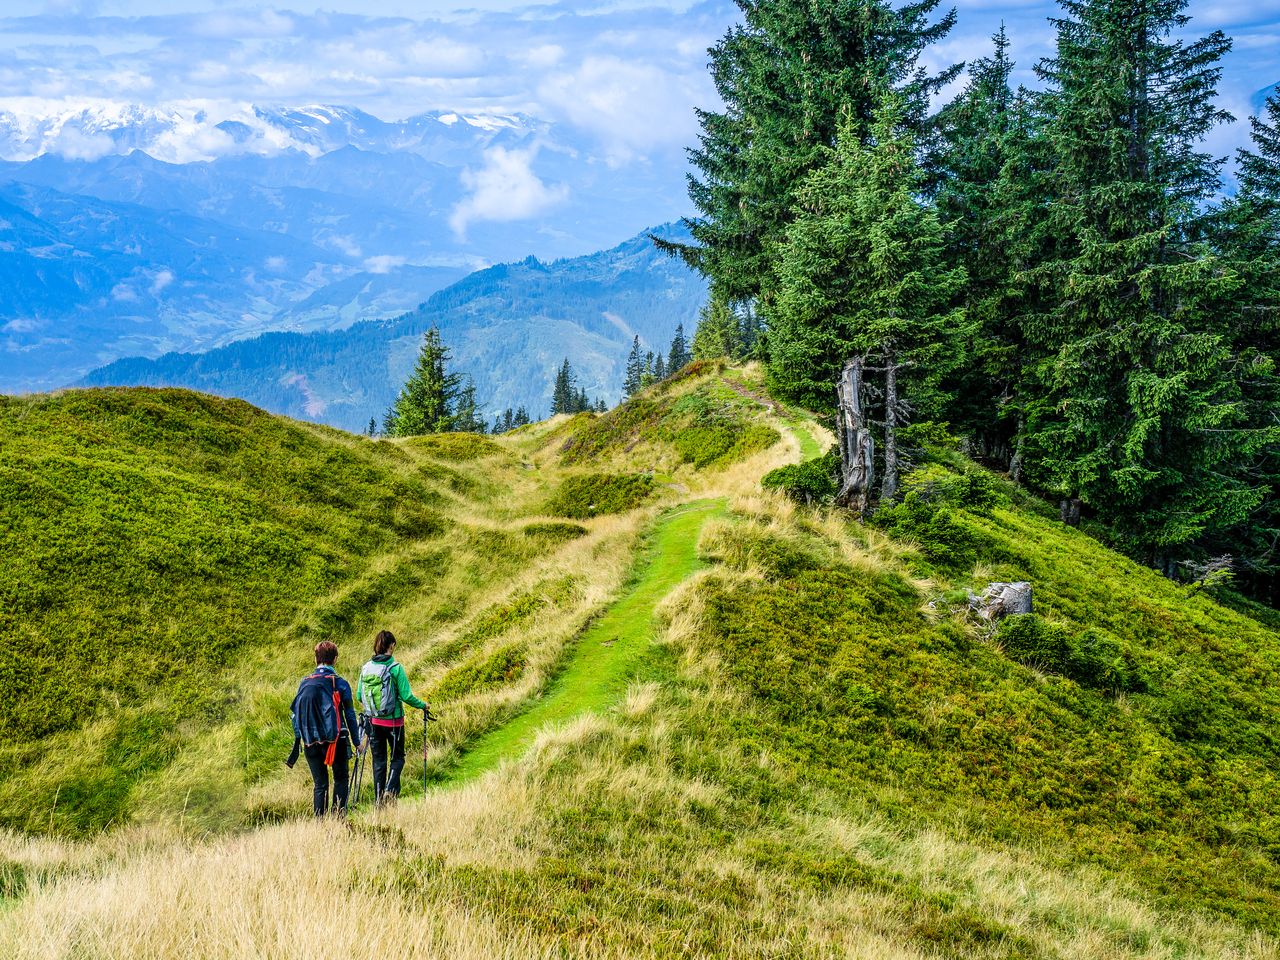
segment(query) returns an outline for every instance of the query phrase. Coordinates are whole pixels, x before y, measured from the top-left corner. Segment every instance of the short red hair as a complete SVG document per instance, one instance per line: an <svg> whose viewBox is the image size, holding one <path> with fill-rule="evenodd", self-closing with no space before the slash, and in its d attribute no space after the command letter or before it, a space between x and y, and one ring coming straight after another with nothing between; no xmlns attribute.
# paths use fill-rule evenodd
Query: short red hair
<svg viewBox="0 0 1280 960"><path fill-rule="evenodd" d="M315 660L317 665L328 665L332 666L336 661L338 653L337 645L331 641L322 641L314 647Z"/></svg>

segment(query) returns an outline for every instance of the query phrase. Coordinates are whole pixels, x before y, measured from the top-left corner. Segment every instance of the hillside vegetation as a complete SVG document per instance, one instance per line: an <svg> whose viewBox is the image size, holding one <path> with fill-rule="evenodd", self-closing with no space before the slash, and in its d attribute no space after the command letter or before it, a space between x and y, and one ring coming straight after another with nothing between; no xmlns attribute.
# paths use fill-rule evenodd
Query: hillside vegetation
<svg viewBox="0 0 1280 960"><path fill-rule="evenodd" d="M435 494L441 530L422 541L391 537L372 570L441 556L419 586L367 604L349 582L294 617L309 633L279 633L226 667L235 693L215 734L193 734L192 748L149 781L170 806L137 802L127 829L80 840L10 836L0 842L7 910L0 912L0 942L13 957L296 957L356 951L391 928L405 957L642 956L964 958L1276 958L1280 896L1276 716L1280 636L1274 626L1162 579L1058 521L1041 504L945 447L924 449L900 502L869 523L759 489L764 473L830 442L820 426L777 407L762 391L759 372L705 368L647 391L607 416L563 419L493 439L454 437L381 444L308 430L308 435L401 462L399 477ZM336 637L350 672L376 621L403 635L409 674L445 718L431 733L428 794L383 811L359 810L346 830L306 820L306 776L281 777L282 715L313 636ZM631 476L653 467L651 496L621 513L567 520L540 512L569 477ZM698 469L665 427L695 407L732 419L734 436L773 431L773 442ZM250 831L208 833L215 821L181 817L184 790L203 776L238 785L242 824L281 816ZM966 590L1021 577L1034 583L1037 613L992 627L969 613ZM343 904L324 924L305 923L319 904ZM344 624L323 619L333 609L361 610ZM625 650L626 674L609 674L616 649ZM235 876L211 904L207 884Z"/></svg>

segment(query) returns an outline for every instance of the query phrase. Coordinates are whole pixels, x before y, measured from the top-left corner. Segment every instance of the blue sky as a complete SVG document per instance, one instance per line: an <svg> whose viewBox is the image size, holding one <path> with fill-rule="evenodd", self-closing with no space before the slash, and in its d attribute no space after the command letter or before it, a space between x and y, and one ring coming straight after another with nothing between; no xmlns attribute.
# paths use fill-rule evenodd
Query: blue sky
<svg viewBox="0 0 1280 960"><path fill-rule="evenodd" d="M333 103L355 105L388 119L439 108L523 112L575 127L613 164L645 162L681 149L695 135L692 107L714 105L714 93L706 77L705 52L736 15L729 0L602 0L596 3L515 4L506 0L472 0L460 11L453 4L418 0L334 0L267 5L198 0L4 0L0 6L0 106L38 111L93 98L156 105L178 102ZM1210 0L1189 5L1193 34L1220 28L1236 39L1220 91L1223 105L1241 118L1248 115L1255 92L1280 80L1280 0ZM961 0L957 30L928 55L936 65L985 54L990 33L1006 22L1024 82L1031 82L1031 63L1051 51L1053 3L1018 0ZM1210 147L1224 154L1243 141L1243 123L1215 135Z"/></svg>

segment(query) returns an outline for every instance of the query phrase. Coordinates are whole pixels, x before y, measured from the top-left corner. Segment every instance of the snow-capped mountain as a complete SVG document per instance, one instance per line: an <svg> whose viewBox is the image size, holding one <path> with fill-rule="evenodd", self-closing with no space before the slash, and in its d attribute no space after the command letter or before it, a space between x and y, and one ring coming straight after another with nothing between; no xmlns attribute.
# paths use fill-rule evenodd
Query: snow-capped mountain
<svg viewBox="0 0 1280 960"><path fill-rule="evenodd" d="M90 160L142 150L154 158L173 163L189 163L237 154L272 155L293 149L314 157L349 146L372 152L411 152L440 159L442 153L453 156L498 142L517 143L548 128L546 124L526 116L432 111L399 121L386 121L353 107L312 105L290 108L235 104L184 103L155 108L103 100L79 104L21 100L0 111L0 160L23 161L51 153L72 160Z"/></svg>

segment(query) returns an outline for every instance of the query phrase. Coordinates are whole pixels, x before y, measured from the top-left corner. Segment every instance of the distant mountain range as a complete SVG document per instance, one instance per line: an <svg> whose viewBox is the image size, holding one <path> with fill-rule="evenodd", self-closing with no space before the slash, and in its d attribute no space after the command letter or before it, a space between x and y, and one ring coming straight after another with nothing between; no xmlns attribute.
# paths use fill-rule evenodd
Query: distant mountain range
<svg viewBox="0 0 1280 960"><path fill-rule="evenodd" d="M379 421L411 371L424 331L438 325L454 357L453 368L472 376L489 415L523 405L536 415L549 412L552 381L559 363L567 356L589 395L617 402L625 361L635 335L646 349L666 350L679 323L691 335L706 294L704 282L680 263L658 252L644 234L608 251L546 264L534 258L481 270L431 296L420 308L391 320L361 322L342 330L307 333L270 333L201 353L171 353L154 359L136 358L117 361L86 376L81 384L179 386L244 399L271 411L359 431L374 417ZM683 236L676 227L657 230L669 237Z"/></svg>
<svg viewBox="0 0 1280 960"><path fill-rule="evenodd" d="M655 221L673 220L684 212L683 170L636 162L623 169L598 161L570 133L529 117L435 112L391 122L345 107L240 108L224 116L186 107L162 110L118 104L94 104L47 114L0 110L0 202L0 392L56 389L117 358L206 350L267 331L309 331L398 316L478 267L533 255L545 261L606 249Z"/></svg>
<svg viewBox="0 0 1280 960"><path fill-rule="evenodd" d="M135 104L99 101L47 110L0 109L0 158L23 161L50 154L85 160L142 150L157 158L182 163L240 154L273 155L292 150L316 157L347 146L380 153L413 152L446 163L467 162L473 155L476 142L509 144L549 130L545 123L523 115L469 114L435 110L403 120L387 122L353 107L314 105L296 107L224 106L219 114L204 106L143 107Z"/></svg>

